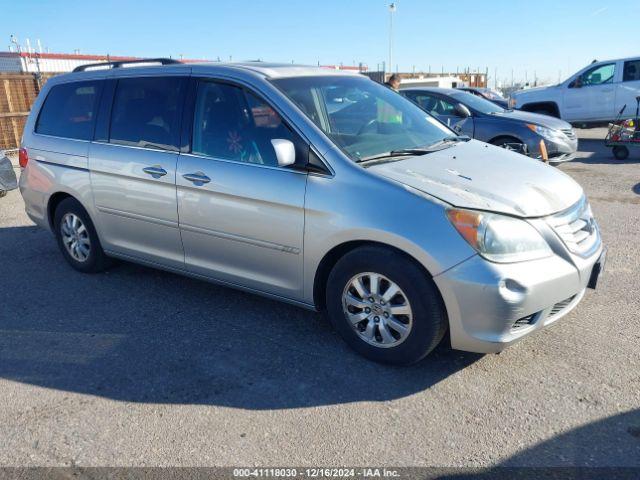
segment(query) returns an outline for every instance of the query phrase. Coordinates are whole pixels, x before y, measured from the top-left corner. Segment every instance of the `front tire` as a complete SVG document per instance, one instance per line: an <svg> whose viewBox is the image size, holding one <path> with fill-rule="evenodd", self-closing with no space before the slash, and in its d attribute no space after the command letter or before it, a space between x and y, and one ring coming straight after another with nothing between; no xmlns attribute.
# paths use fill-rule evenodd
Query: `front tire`
<svg viewBox="0 0 640 480"><path fill-rule="evenodd" d="M339 260L329 275L326 291L327 314L334 327L351 348L372 361L397 365L408 365L419 361L431 352L443 338L447 327L446 315L438 292L431 278L413 261L400 253L384 247L368 246L351 251Z"/></svg>
<svg viewBox="0 0 640 480"><path fill-rule="evenodd" d="M613 155L616 159L621 161L626 160L629 156L630 153L628 148L625 146L618 145L620 146L614 146L612 150Z"/></svg>
<svg viewBox="0 0 640 480"><path fill-rule="evenodd" d="M526 155L526 145L521 141L515 138L511 137L500 137L490 141L491 144L518 153Z"/></svg>
<svg viewBox="0 0 640 480"><path fill-rule="evenodd" d="M60 202L54 213L53 228L60 249L64 257L73 268L84 273L97 273L105 270L111 263L102 248L94 226L87 212L78 201L72 198L66 198Z"/></svg>

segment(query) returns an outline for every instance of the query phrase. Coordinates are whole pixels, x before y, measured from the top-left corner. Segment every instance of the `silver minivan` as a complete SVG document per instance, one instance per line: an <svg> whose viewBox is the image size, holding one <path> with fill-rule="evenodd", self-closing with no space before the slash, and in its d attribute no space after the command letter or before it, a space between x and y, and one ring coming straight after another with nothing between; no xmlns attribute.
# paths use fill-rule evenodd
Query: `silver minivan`
<svg viewBox="0 0 640 480"><path fill-rule="evenodd" d="M120 63L82 67L48 81L34 105L25 128L20 158L20 187L28 215L36 224L52 230L67 261L80 272L100 272L116 257L227 285L325 312L338 332L358 352L376 361L407 365L426 356L448 334L453 348L477 352L496 352L559 319L576 306L589 286L594 288L605 261L600 233L582 188L567 175L536 160L458 135L394 91L358 74L318 68L260 63L234 64L182 64L160 59L161 66Z"/></svg>

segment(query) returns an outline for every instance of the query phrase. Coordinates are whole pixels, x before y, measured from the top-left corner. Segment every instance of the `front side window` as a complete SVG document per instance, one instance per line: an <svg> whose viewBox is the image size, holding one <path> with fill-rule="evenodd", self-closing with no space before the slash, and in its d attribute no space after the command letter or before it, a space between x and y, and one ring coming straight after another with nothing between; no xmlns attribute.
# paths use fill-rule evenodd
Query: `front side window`
<svg viewBox="0 0 640 480"><path fill-rule="evenodd" d="M57 85L52 88L45 101L38 118L35 129L36 133L74 139L89 140L93 137L93 128L99 94L102 83L98 81L90 81L88 82L77 82Z"/></svg>
<svg viewBox="0 0 640 480"><path fill-rule="evenodd" d="M277 159L271 139L285 139L294 141L294 136L277 112L263 100L239 87L227 84L211 82L201 82L198 87L193 129L192 153L227 160L271 166L277 166Z"/></svg>
<svg viewBox="0 0 640 480"><path fill-rule="evenodd" d="M453 116L457 115L454 104L439 97L423 94L416 94L416 102L427 112L437 117L440 116Z"/></svg>
<svg viewBox="0 0 640 480"><path fill-rule="evenodd" d="M582 87L613 83L615 71L615 63L611 63L594 67L581 74L574 82L574 86L578 86Z"/></svg>
<svg viewBox="0 0 640 480"><path fill-rule="evenodd" d="M423 147L436 143L455 134L401 95L365 77L328 75L285 78L273 80L274 84L297 105L299 109L325 133L347 155L353 160L357 161L395 150Z"/></svg>
<svg viewBox="0 0 640 480"><path fill-rule="evenodd" d="M424 110L429 113L433 114L435 113L437 100L436 98L430 95L426 94L409 94L408 96L413 100Z"/></svg>
<svg viewBox="0 0 640 480"><path fill-rule="evenodd" d="M640 60L636 60L632 61L628 61L624 63L624 70L623 81L625 82L632 81L636 81L640 80Z"/></svg>
<svg viewBox="0 0 640 480"><path fill-rule="evenodd" d="M180 130L180 114L185 84L185 79L180 77L143 77L119 79L116 89L111 117L110 134L110 142L116 144L166 150L174 150L178 149Z"/></svg>

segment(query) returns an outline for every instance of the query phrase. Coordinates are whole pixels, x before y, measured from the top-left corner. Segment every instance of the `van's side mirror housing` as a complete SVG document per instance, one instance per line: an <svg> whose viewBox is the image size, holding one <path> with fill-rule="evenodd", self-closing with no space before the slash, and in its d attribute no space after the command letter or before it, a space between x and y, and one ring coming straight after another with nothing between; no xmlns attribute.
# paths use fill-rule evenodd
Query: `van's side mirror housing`
<svg viewBox="0 0 640 480"><path fill-rule="evenodd" d="M471 113L469 109L464 105L460 103L457 103L454 108L456 113L459 117L466 118L471 117Z"/></svg>
<svg viewBox="0 0 640 480"><path fill-rule="evenodd" d="M295 146L293 142L289 140L285 139L272 139L271 142L274 148L276 155L278 166L283 167L294 165L296 160L296 155Z"/></svg>

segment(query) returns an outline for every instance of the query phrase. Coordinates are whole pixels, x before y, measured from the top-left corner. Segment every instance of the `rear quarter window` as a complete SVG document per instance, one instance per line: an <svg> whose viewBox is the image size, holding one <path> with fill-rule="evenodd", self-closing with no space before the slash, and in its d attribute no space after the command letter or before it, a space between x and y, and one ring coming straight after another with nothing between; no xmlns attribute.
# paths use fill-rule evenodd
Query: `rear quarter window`
<svg viewBox="0 0 640 480"><path fill-rule="evenodd" d="M57 85L52 88L46 98L36 123L35 133L74 139L89 140L93 137L93 128L102 81L88 81L86 82L76 82Z"/></svg>

